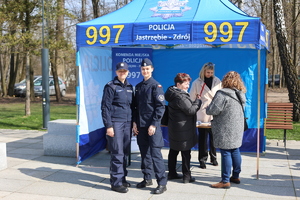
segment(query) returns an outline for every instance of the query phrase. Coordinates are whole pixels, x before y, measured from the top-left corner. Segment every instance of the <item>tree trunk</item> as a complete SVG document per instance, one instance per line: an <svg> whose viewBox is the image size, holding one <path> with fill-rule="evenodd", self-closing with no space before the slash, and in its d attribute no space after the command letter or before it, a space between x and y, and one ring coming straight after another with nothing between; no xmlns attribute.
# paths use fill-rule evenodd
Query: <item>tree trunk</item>
<svg viewBox="0 0 300 200"><path fill-rule="evenodd" d="M100 8L99 1L101 0L92 0L93 11L93 15L95 19L96 18L100 17Z"/></svg>
<svg viewBox="0 0 300 200"><path fill-rule="evenodd" d="M16 75L15 70L15 46L13 46L11 47L10 62L10 72L8 88L8 94L9 96L13 96L14 92L15 76ZM13 35L15 34L15 30L14 33L11 34Z"/></svg>
<svg viewBox="0 0 300 200"><path fill-rule="evenodd" d="M58 0L58 9L59 13L58 11L57 25L56 37L56 41L58 44L62 44L63 39L64 27L64 2L65 4L64 0ZM57 69L58 67L58 62L60 54L60 48L56 48L54 51L54 65L52 65L52 73L54 81L54 85L55 89L57 103L62 101L62 97L60 91L58 77ZM57 46L60 47L60 46L61 45Z"/></svg>
<svg viewBox="0 0 300 200"><path fill-rule="evenodd" d="M271 85L270 85L273 89L275 85L275 80L274 76L275 74L275 70L276 70L278 65L277 64L276 55L277 57L277 49L275 48L276 44L275 45L276 39L276 35L272 34L271 33L272 40L271 38L271 42L272 48L271 46L273 58L272 61L272 70L271 74L270 72L268 73L272 75ZM271 27L274 27L274 21L272 16L273 14L273 7L271 4L270 8L271 18L270 16L271 20L270 20L271 22ZM271 3L272 5L272 2ZM271 31L272 33L272 30Z"/></svg>
<svg viewBox="0 0 300 200"><path fill-rule="evenodd" d="M275 25L275 30L278 44L279 54L282 66L283 66L283 70L286 83L289 94L289 99L292 104L293 102L293 120L295 121L299 121L300 117L300 84L298 80L296 68L292 60L289 45L288 46L287 33L285 23L284 13L282 4L282 0L273 0Z"/></svg>
<svg viewBox="0 0 300 200"><path fill-rule="evenodd" d="M298 15L297 17L298 10L297 1L298 0L294 0L293 3L293 24L292 22L293 28L293 56L294 66L297 66L297 59L298 61L297 56L298 56L297 53L298 52L297 49L297 22L296 24L297 20Z"/></svg>
<svg viewBox="0 0 300 200"><path fill-rule="evenodd" d="M82 22L83 22L87 21L86 10L86 0L82 0L82 13L81 11L82 15Z"/></svg>
<svg viewBox="0 0 300 200"><path fill-rule="evenodd" d="M239 0L238 4L238 8L241 8L239 9L243 10L244 4L243 0Z"/></svg>
<svg viewBox="0 0 300 200"><path fill-rule="evenodd" d="M7 87L6 80L8 79L6 79L8 71L9 66L8 62L9 58L9 51L7 47L4 47L2 50L2 52L5 52L0 56L2 56L2 60L1 73L1 78L2 92L2 96L6 97L7 95Z"/></svg>
<svg viewBox="0 0 300 200"><path fill-rule="evenodd" d="M2 55L0 55L0 68L1 82L2 96L5 96L7 94L5 81L5 77L3 71L4 73L4 64L2 60Z"/></svg>
<svg viewBox="0 0 300 200"><path fill-rule="evenodd" d="M26 55L26 93L25 110L25 116L27 116L31 115L30 102L31 102L30 99L30 76L29 59L29 51Z"/></svg>

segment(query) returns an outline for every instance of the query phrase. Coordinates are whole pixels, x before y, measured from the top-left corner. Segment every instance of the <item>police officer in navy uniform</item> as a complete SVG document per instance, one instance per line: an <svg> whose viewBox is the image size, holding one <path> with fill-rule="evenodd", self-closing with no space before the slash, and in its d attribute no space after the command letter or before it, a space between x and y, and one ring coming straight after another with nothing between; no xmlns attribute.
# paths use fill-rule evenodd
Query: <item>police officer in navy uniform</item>
<svg viewBox="0 0 300 200"><path fill-rule="evenodd" d="M128 188L132 185L126 181L127 171L126 167L127 163L128 156L130 152L131 139L132 127L132 119L134 106L133 105L134 94L132 85L128 82L126 78L129 72L127 63L121 62L116 65L116 72L117 76L111 81L105 85L102 99L101 106L103 122L106 128L106 136L111 156L110 169L110 177L111 189L117 192L124 193L128 192Z"/></svg>
<svg viewBox="0 0 300 200"><path fill-rule="evenodd" d="M165 110L164 92L162 86L151 76L154 69L151 61L147 58L142 60L141 65L141 72L144 78L143 81L136 85L135 90L135 99L136 113L133 124L133 129L134 135L137 135L137 141L140 151L142 160L141 165L142 172L144 176L144 180L137 184L137 188L143 188L152 185L152 169L154 168L155 175L158 185L153 194L161 194L166 191L167 179L165 172L165 167L161 151L164 144L161 128L161 120Z"/></svg>

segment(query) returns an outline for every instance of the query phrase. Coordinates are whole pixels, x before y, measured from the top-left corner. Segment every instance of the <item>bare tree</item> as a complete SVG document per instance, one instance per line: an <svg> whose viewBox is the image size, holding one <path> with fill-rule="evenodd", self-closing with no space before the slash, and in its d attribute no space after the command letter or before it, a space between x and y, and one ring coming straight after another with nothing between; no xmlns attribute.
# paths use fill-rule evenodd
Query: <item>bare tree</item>
<svg viewBox="0 0 300 200"><path fill-rule="evenodd" d="M292 60L289 46L287 38L287 33L285 23L285 19L284 12L282 4L282 0L273 0L275 27L276 35L281 63L283 67L284 74L289 94L289 99L293 104L293 112L294 110L293 116L293 120L295 121L299 121L300 119L300 84L298 80L296 68Z"/></svg>
<svg viewBox="0 0 300 200"><path fill-rule="evenodd" d="M242 10L243 10L244 4L244 0L231 0L232 3L236 5Z"/></svg>
<svg viewBox="0 0 300 200"><path fill-rule="evenodd" d="M63 33L64 35L64 5L65 1L63 0L58 0L57 3L57 8L58 12L57 16L56 33L55 38L56 36L56 41L58 45L54 50L54 61L51 66L54 83L57 103L62 101L62 96L60 90L58 76L57 67L58 69L58 61L60 57L61 53L60 50L64 39Z"/></svg>
<svg viewBox="0 0 300 200"><path fill-rule="evenodd" d="M86 8L86 0L82 0L82 13L81 11L82 15L82 22L83 22L87 21Z"/></svg>
<svg viewBox="0 0 300 200"><path fill-rule="evenodd" d="M293 58L294 64L297 68L298 59L297 51L298 53L297 44L297 30L298 26L296 25L298 25L297 21L299 21L299 14L300 14L299 10L299 6L297 6L297 0L293 0L293 6L294 4L293 9L292 16L293 20L292 18L293 32L293 38L292 42L293 48Z"/></svg>
<svg viewBox="0 0 300 200"><path fill-rule="evenodd" d="M92 0L93 9L93 13L95 19L96 18L100 17L100 0Z"/></svg>
<svg viewBox="0 0 300 200"><path fill-rule="evenodd" d="M29 52L27 52L26 57L26 93L25 110L25 116L27 116L31 115L30 100L30 77L29 56Z"/></svg>

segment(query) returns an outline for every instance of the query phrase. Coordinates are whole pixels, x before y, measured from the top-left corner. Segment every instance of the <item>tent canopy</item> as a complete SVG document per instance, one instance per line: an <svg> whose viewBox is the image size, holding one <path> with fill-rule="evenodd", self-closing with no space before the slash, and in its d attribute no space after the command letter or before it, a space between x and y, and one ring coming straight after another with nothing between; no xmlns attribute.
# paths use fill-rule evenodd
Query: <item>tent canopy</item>
<svg viewBox="0 0 300 200"><path fill-rule="evenodd" d="M77 24L77 47L87 46L104 46L148 44L222 44L255 44L259 50L262 46L268 47L268 32L263 24L261 23L260 18L249 16L227 0L195 0L191 1L185 0L136 0L116 11L96 19Z"/></svg>
<svg viewBox="0 0 300 200"><path fill-rule="evenodd" d="M249 16L227 0L134 0L129 4L114 12L96 19L83 23L77 24L76 40L78 49L77 56L77 64L79 68L79 88L77 92L79 99L79 121L77 129L77 142L79 146L79 152L78 163L105 148L106 143L105 134L106 130L102 122L101 111L101 102L104 86L114 75L114 67L116 62L125 61L129 64L131 76L130 83L135 79L140 71L139 65L142 58L151 57L155 67L153 75L165 89L172 84L173 77L179 72L185 72L192 75L194 81L197 77L199 70L204 63L209 61L216 64L216 75L220 78L231 69L240 73L247 87L247 104L245 110L249 128L244 134L242 150L253 152L257 150L257 137L262 141L263 124L266 105L259 102L264 102L266 71L266 54L269 43L269 34L259 18ZM263 150L262 144L259 150Z"/></svg>

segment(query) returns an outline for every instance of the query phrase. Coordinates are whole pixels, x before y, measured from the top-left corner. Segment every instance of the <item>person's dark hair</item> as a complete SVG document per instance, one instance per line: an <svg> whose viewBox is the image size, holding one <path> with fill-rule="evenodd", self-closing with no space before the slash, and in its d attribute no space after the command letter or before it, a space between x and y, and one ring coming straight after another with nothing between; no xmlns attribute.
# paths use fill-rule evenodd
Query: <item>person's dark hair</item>
<svg viewBox="0 0 300 200"><path fill-rule="evenodd" d="M182 73L178 73L174 79L175 86L177 83L181 84L186 81L191 81L191 79L189 75L190 74Z"/></svg>

